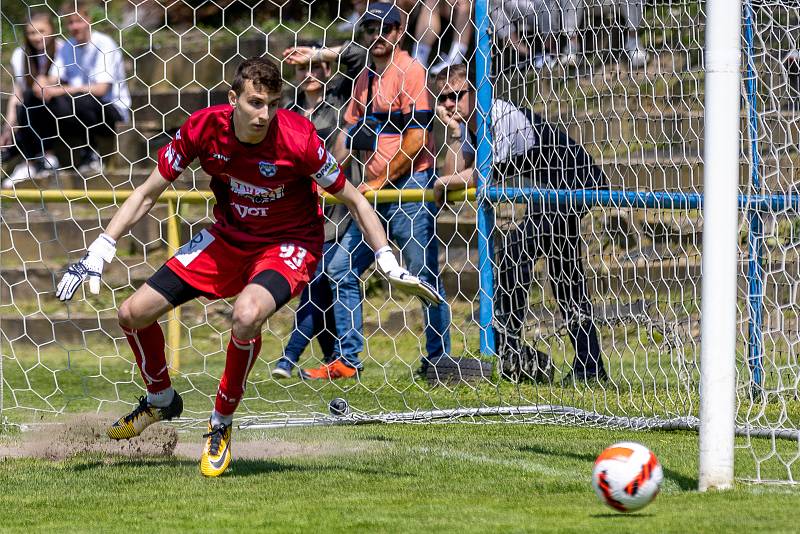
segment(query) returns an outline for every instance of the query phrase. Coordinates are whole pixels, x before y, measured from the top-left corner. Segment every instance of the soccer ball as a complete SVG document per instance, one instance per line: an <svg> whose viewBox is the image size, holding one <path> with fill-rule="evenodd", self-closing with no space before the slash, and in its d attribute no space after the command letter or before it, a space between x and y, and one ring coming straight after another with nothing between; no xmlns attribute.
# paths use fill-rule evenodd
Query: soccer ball
<svg viewBox="0 0 800 534"><path fill-rule="evenodd" d="M663 470L654 453L641 444L633 442L619 442L605 449L598 457L595 463L592 480L593 487L599 499L608 506L620 512L629 512L639 510L652 502L658 493L663 479Z"/></svg>

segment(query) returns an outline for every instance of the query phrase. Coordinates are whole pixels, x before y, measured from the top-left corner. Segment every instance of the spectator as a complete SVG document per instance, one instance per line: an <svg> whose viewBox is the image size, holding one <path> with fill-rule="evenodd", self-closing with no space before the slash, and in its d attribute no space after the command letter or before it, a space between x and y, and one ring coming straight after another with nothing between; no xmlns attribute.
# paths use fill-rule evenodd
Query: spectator
<svg viewBox="0 0 800 534"><path fill-rule="evenodd" d="M789 90L789 105L791 110L800 111L800 50L793 48L784 56L784 65L786 72Z"/></svg>
<svg viewBox="0 0 800 534"><path fill-rule="evenodd" d="M551 68L557 64L557 34L560 29L561 19L560 12L555 0L491 0L490 5L490 15L493 31L497 44L502 47L501 43L506 41L516 50L518 54L526 58L535 52L529 41L532 35L540 36L542 42L541 49L534 57L533 65L537 70L544 67Z"/></svg>
<svg viewBox="0 0 800 534"><path fill-rule="evenodd" d="M398 46L404 32L400 10L389 3L374 3L362 17L360 27L368 42L370 65L356 80L352 98L345 115L348 131L340 133L337 145L337 158L346 167L353 155L365 163L365 182L359 187L362 192L385 189L429 188L433 181L432 141L429 135L433 116L424 68ZM357 225L350 224L341 239L335 254L326 265L326 272L334 284L334 309L339 342L335 351L336 361L330 365L304 371L305 378L330 379L354 376L363 367L359 355L363 349L362 291L359 278L374 261L374 255L366 245ZM434 226L434 207L429 203L396 203L379 205L378 211L388 226L389 235L400 248L409 272L442 291L438 273L438 249ZM424 373L431 362L449 353L449 307L443 303L436 306L426 306L423 310L427 354L419 371Z"/></svg>
<svg viewBox="0 0 800 534"><path fill-rule="evenodd" d="M364 70L366 65L367 49L356 41L346 41L341 45L332 47L301 45L285 49L283 53L284 60L290 65L306 67L309 63L314 64L322 62L328 63L332 75L325 85L325 94L333 96L345 106L351 97L354 79Z"/></svg>
<svg viewBox="0 0 800 534"><path fill-rule="evenodd" d="M620 11L626 23L625 49L632 68L641 68L646 64L647 54L639 40L638 31L643 19L643 9L642 0L614 0L599 4L605 7L609 4ZM562 31L567 35L567 45L566 50L562 57L562 63L568 66L577 66L580 61L581 50L578 32L585 12L588 7L587 2L593 2L591 7L595 7L596 2L592 0L558 0L563 22Z"/></svg>
<svg viewBox="0 0 800 534"><path fill-rule="evenodd" d="M415 44L413 56L427 69L430 54L433 47L443 34L442 29L443 21L447 21L453 28L452 44L448 55L441 61L430 68L430 74L435 75L448 66L465 62L472 37L472 23L471 19L472 7L472 0L425 0L421 3L421 11L418 16L414 34Z"/></svg>
<svg viewBox="0 0 800 534"><path fill-rule="evenodd" d="M326 49L318 45L292 47L284 52L284 56L290 64L294 64L298 92L296 100L289 108L311 120L329 150L333 149L340 130L340 118L351 93L351 86L336 85L329 88L331 73L330 61L335 61L342 54L348 63L342 78L353 80L366 66L366 49L345 44L327 56L329 61L319 61L320 55L318 51ZM294 329L280 359L271 372L274 378L290 378L303 352L311 340L316 337L322 351L324 365L334 362L335 338L336 334L331 283L324 270L327 260L336 252L338 237L350 222L349 212L345 206L324 204L324 213L326 219L322 261L318 264L316 273L301 295L296 314Z"/></svg>
<svg viewBox="0 0 800 534"><path fill-rule="evenodd" d="M62 6L61 12L66 21L66 25L71 37L55 57L61 81L61 85L48 87L45 91L45 100L64 95L70 97L64 101L68 104L59 111L59 130L72 138L72 146L80 149L76 167L79 172L85 177L99 173L101 169L99 141L104 138L115 139L116 123L129 121L131 98L127 86L123 60L120 48L110 37L91 28L88 10L90 3L82 0L70 0Z"/></svg>
<svg viewBox="0 0 800 534"><path fill-rule="evenodd" d="M566 380L606 379L583 268L580 222L586 208L571 205L552 207L529 200L522 224L513 224L507 234L497 236L496 253L497 277L495 291L495 322L497 346L503 375L517 381L526 376L535 380L549 380L553 372L549 356L524 345L521 335L525 314L529 307L529 295L535 259L542 256L547 257L549 278L576 353L573 367ZM499 182L512 177L517 181L511 186L530 186L551 189L594 189L604 186L606 178L581 146L528 110L519 108L504 100L495 99L491 106L493 168L494 180ZM445 120L449 133L447 157L452 174L439 177L434 187L438 201L442 201L447 188L474 185L475 123L475 96L464 65L458 65L437 76L438 102L437 115ZM453 162L458 157L463 163Z"/></svg>
<svg viewBox="0 0 800 534"><path fill-rule="evenodd" d="M13 96L7 100L6 122L0 133L0 145L7 147L13 146L26 160L18 165L3 183L4 189L27 179L47 176L59 167L59 162L52 150L55 139L56 125L54 112L51 108L55 101L45 103L42 99L42 90L58 80L53 61L65 42L56 36L51 18L48 13L40 12L32 15L25 28L25 43L11 54L11 69L13 77ZM14 150L6 150L2 160L6 160L14 154Z"/></svg>

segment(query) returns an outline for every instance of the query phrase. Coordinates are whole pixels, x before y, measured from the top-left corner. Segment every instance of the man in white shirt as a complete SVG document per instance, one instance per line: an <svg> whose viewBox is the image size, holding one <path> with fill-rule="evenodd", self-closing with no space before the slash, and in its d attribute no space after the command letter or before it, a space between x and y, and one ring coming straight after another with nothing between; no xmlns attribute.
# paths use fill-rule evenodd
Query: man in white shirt
<svg viewBox="0 0 800 534"><path fill-rule="evenodd" d="M98 140L115 134L116 123L129 121L131 100L127 85L123 59L119 45L110 37L92 29L88 12L89 3L82 0L69 0L62 6L61 13L71 37L58 53L55 61L61 84L46 89L45 98L52 98L65 94L71 96L69 109L61 110L60 132L75 136L73 147L79 149L76 168L85 178L101 171L98 147Z"/></svg>
<svg viewBox="0 0 800 534"><path fill-rule="evenodd" d="M496 229L494 323L502 376L514 381L529 380L548 382L553 378L551 358L525 342L523 331L527 311L530 307L530 289L535 282L534 263L540 256L547 259L550 282L575 352L573 364L565 374L563 383L603 381L607 379L583 266L584 247L580 234L580 220L587 210L585 206L568 203L554 206L529 198L524 216ZM493 99L491 109L492 158L493 169L492 184L499 187L568 190L607 188L607 178L582 146L529 110L500 99ZM475 124L477 115L474 91L465 65L458 65L441 72L437 79L437 114L447 127L447 154L442 174L434 185L437 200L441 202L447 189L464 188L475 183Z"/></svg>

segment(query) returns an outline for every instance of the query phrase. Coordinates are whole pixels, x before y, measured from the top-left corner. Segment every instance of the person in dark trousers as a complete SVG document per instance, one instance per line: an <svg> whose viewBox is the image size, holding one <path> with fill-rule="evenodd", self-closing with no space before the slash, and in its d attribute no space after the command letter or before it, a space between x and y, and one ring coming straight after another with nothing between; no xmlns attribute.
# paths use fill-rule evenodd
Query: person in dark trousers
<svg viewBox="0 0 800 534"><path fill-rule="evenodd" d="M84 0L68 0L61 8L63 23L71 36L56 56L55 61L61 81L59 85L48 87L45 92L45 100L66 95L67 99L60 100L66 104L57 112L59 117L59 131L64 133L77 154L73 156L73 165L84 178L99 174L102 170L100 156L105 155L100 145L103 139L116 139L115 127L119 123L127 122L130 117L131 97L127 85L123 56L119 45L109 36L92 29L89 11L92 4ZM112 150L116 150L115 142Z"/></svg>
<svg viewBox="0 0 800 534"><path fill-rule="evenodd" d="M534 281L534 262L541 257L546 257L550 281L576 354L573 366L565 378L567 382L607 379L602 358L582 261L583 251L580 235L580 220L587 210L584 205L547 205L528 199L522 221L512 221L507 230L495 232L496 258L494 313L497 351L502 363L501 370L504 376L515 381L525 379L552 381L552 365L548 356L526 345L521 338L531 287ZM607 183L605 176L583 147L530 111L496 98L491 105L491 125L494 181L500 186L571 190L603 188ZM447 127L448 151L444 175L439 177L434 186L439 203L443 200L447 189L474 184L475 163L475 96L466 65L457 65L437 76L437 114Z"/></svg>
<svg viewBox="0 0 800 534"><path fill-rule="evenodd" d="M287 50L284 55L295 68L296 82L296 98L286 107L310 120L328 149L332 149L341 126L340 118L350 97L352 84L343 84L332 78L331 64L341 54L344 71L340 73L341 78L354 79L366 65L367 50L352 43L337 50L334 56L322 61L316 52L325 48L316 43L305 43ZM325 242L323 246L323 256L312 279L301 295L296 312L294 328L280 358L271 373L274 378L290 378L302 354L312 339L316 338L322 351L323 365L333 363L336 340L336 324L333 306L334 297L329 277L324 272L326 262L336 251L339 235L344 233L351 220L346 206L339 204L327 204L323 201L325 220ZM344 173L353 184L351 168Z"/></svg>
<svg viewBox="0 0 800 534"><path fill-rule="evenodd" d="M57 98L47 102L42 99L43 89L57 83L58 75L53 61L65 42L56 36L50 13L36 12L31 15L25 27L23 44L12 52L10 61L13 78L13 93L7 102L5 122L0 133L0 144L3 148L0 158L4 163L19 154L24 158L1 184L4 189L29 179L46 177L60 166L54 151L57 138L54 107L59 103Z"/></svg>

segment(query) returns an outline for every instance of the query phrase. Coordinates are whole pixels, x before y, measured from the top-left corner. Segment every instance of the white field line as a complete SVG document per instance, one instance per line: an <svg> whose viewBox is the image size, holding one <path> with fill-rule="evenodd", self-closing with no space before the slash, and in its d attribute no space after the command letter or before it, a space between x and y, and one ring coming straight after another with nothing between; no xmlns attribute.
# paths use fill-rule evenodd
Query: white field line
<svg viewBox="0 0 800 534"><path fill-rule="evenodd" d="M482 454L474 454L462 450L446 449L437 449L426 447L415 447L413 451L423 454L479 464L507 467L538 475L545 475L551 477L557 477L563 480L568 480L580 482L587 482L590 478L590 472L585 476L581 476L572 469L562 469L546 463L520 458L499 458Z"/></svg>

